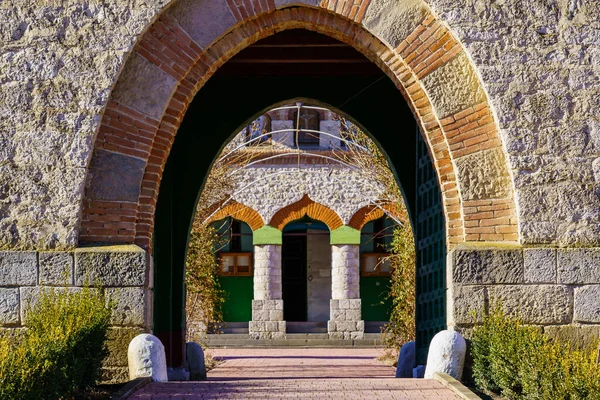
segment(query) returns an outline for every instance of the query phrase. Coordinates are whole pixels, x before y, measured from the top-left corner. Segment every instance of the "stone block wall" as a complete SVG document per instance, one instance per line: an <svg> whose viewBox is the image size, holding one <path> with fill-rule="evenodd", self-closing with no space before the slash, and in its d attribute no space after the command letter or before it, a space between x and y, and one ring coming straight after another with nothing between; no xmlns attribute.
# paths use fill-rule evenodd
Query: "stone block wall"
<svg viewBox="0 0 600 400"><path fill-rule="evenodd" d="M314 202L325 205L337 213L344 223L348 223L353 215L361 208L368 205L377 200L383 189L375 182L365 180L359 171L355 171L340 167L333 164L327 165L322 163L304 166L300 170L293 162L287 165L277 165L246 168L240 172L240 182L255 182L249 190L240 190L235 192L234 199L239 202L254 209L262 216L264 221L270 221L277 212L283 207L298 202L307 194Z"/></svg>
<svg viewBox="0 0 600 400"><path fill-rule="evenodd" d="M364 322L361 318L361 299L332 299L330 302L330 319L327 326L330 339L342 339L347 340L360 339L364 339Z"/></svg>
<svg viewBox="0 0 600 400"><path fill-rule="evenodd" d="M508 248L504 247L470 248L463 246L451 251L448 256L448 324L467 333L474 323L480 321L482 312L500 304L507 315L520 316L525 323L543 326L545 331L552 335L572 340L575 344L590 343L600 332L600 248ZM473 317L472 312L477 312L477 319Z"/></svg>
<svg viewBox="0 0 600 400"><path fill-rule="evenodd" d="M127 1L108 0L88 2L8 2L0 18L5 29L0 35L0 67L4 82L0 92L1 113L0 128L0 184L6 204L0 217L0 245L15 249L73 247L77 245L86 177L106 183L100 170L92 177L86 169L113 148L105 149L92 157L103 119L114 119L112 129L129 128L131 116L142 114L143 126L132 131L141 138L129 152L143 147L153 133L146 130L157 127L169 103L153 94L171 94L177 73L167 68L165 72L143 58L163 57L133 50L150 25L165 10L177 29L183 28L196 55L231 28L240 16L220 0L197 2L185 0ZM414 32L431 10L467 52L446 67L460 72L468 58L477 74L478 91L464 93L464 80L454 79L447 87L465 99L480 100L483 92L489 97L507 156L519 211L519 239L530 245L600 244L600 218L597 192L600 182L600 85L599 77L600 42L597 35L600 5L596 0L528 2L509 0L500 3L469 0L435 0L402 2L375 0L364 2L359 23L393 50ZM446 110L453 96L446 96L439 85L429 85L435 109ZM131 182L141 179L135 152L134 159L119 158L128 169ZM465 159L459 172L464 180L475 180L478 170L471 169L472 161ZM127 210L114 228L116 234L135 217L137 210ZM303 3L313 7L327 3L308 1L276 2L278 6ZM100 197L85 206L95 209L105 207L107 199ZM139 71L146 74L139 82L132 79ZM124 229L123 237L131 238L130 229ZM136 201L119 204L121 210ZM489 151L486 160L498 158ZM121 198L129 198L129 193L121 193ZM47 110L57 110L46 117ZM129 105L132 114L124 112ZM428 80L436 81L435 73Z"/></svg>
<svg viewBox="0 0 600 400"><path fill-rule="evenodd" d="M82 248L67 252L52 251L48 252L23 251L19 252L0 252L0 330L5 331L17 331L27 326L27 311L30 304L34 304L40 293L45 288L54 287L60 290L79 290L88 283L101 285L107 298L115 300L115 307L112 313L107 345L110 353L109 357L105 360L103 372L105 381L128 381L127 358L127 347L131 339L141 332L150 332L152 321L152 287L150 261L147 252L134 245Z"/></svg>
<svg viewBox="0 0 600 400"><path fill-rule="evenodd" d="M286 330L286 321L283 320L283 300L252 300L252 321L249 322L249 333L251 338L258 339L281 339L285 338Z"/></svg>
<svg viewBox="0 0 600 400"><path fill-rule="evenodd" d="M466 0L428 0L429 5L451 29L466 50L477 69L497 116L501 134L512 172L512 178L518 203L520 240L524 244L535 246L597 246L600 242L600 198L597 194L600 183L600 44L599 34L600 2L592 0L572 1L532 1L512 0L501 2Z"/></svg>

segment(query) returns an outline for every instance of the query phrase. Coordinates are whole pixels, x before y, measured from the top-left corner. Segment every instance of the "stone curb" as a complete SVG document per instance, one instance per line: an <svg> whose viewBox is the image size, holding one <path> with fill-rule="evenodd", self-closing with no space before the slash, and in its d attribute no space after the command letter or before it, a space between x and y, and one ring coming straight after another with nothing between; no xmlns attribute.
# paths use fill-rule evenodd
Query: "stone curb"
<svg viewBox="0 0 600 400"><path fill-rule="evenodd" d="M150 383L152 381L151 377L141 377L130 381L126 384L119 390L111 396L111 400L125 400L136 391Z"/></svg>
<svg viewBox="0 0 600 400"><path fill-rule="evenodd" d="M445 373L435 372L432 377L434 379L441 383L448 388L453 391L456 395L462 399L467 400L481 400L481 398L471 391L465 386L460 382L449 375Z"/></svg>

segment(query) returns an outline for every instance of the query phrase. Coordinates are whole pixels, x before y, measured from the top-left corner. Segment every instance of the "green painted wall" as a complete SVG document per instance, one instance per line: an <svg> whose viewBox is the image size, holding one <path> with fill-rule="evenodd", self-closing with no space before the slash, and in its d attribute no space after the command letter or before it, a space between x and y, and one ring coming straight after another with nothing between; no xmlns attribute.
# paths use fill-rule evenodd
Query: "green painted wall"
<svg viewBox="0 0 600 400"><path fill-rule="evenodd" d="M342 226L330 232L330 244L334 245L345 244L361 244L361 235L360 231L348 226Z"/></svg>
<svg viewBox="0 0 600 400"><path fill-rule="evenodd" d="M389 314L391 310L392 302L391 298L387 298L390 282L390 277L386 276L361 276L360 281L360 293L362 301L362 316L365 321L389 321ZM374 229L374 221L366 223L361 232L361 240L360 253L367 252L382 251L382 249L375 249L372 237ZM391 242L394 223L392 220L386 218L383 223L386 228L385 244L388 251Z"/></svg>
<svg viewBox="0 0 600 400"><path fill-rule="evenodd" d="M225 292L225 302L223 306L223 318L225 322L249 322L252 318L253 281L252 276L234 277L220 276L219 281L222 288Z"/></svg>
<svg viewBox="0 0 600 400"><path fill-rule="evenodd" d="M389 317L392 305L392 301L391 298L386 298L389 290L390 277L365 277L361 276L360 281L361 308L363 321L389 321Z"/></svg>
<svg viewBox="0 0 600 400"><path fill-rule="evenodd" d="M246 322L251 320L251 311L253 295L253 277L249 276L219 276L218 278L222 289L225 291L225 301L223 305L223 320L226 322ZM242 222L240 226L241 240L241 252L253 252L252 235L252 230L246 223ZM215 223L219 229L219 233L228 236L232 219L228 217L225 221L220 221ZM228 241L220 251L225 252L231 251L230 244Z"/></svg>
<svg viewBox="0 0 600 400"><path fill-rule="evenodd" d="M265 225L253 232L253 245L265 245L269 244L280 245L282 244L282 232L275 228L269 225Z"/></svg>

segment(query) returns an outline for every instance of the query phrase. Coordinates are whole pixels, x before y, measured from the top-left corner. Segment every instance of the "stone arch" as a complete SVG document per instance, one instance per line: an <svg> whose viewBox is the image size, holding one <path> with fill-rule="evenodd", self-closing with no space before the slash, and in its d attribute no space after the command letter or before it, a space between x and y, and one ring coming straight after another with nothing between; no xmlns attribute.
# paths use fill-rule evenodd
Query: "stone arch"
<svg viewBox="0 0 600 400"><path fill-rule="evenodd" d="M312 218L320 221L326 224L331 231L343 226L343 222L338 214L327 206L314 202L306 193L299 201L282 208L274 214L269 223L269 225L281 231L288 223L301 218L307 215Z"/></svg>
<svg viewBox="0 0 600 400"><path fill-rule="evenodd" d="M232 201L220 208L204 223L207 224L218 221L224 218L229 217L239 220L248 224L253 231L258 229L265 225L262 218L259 213L250 207L234 201Z"/></svg>
<svg viewBox="0 0 600 400"><path fill-rule="evenodd" d="M363 226L369 222L380 218L386 214L389 214L399 219L407 219L405 213L399 211L397 205L390 203L385 203L378 205L371 205L365 206L356 211L347 225L359 231L363 228Z"/></svg>
<svg viewBox="0 0 600 400"><path fill-rule="evenodd" d="M177 131L191 100L217 69L240 50L260 39L286 29L303 28L324 34L351 45L381 68L400 90L412 110L427 143L441 189L449 247L467 241L492 241L517 242L519 238L513 185L495 118L479 77L463 48L443 22L421 1L391 3L375 0L348 2L322 0L316 7L314 1L285 2L278 8L273 0L236 2L179 0L159 16L142 36L127 61L108 102L98 133L88 173L82 211L80 242L134 243L149 249L151 244L156 204L162 173ZM382 20L371 16L384 12L393 17Z"/></svg>

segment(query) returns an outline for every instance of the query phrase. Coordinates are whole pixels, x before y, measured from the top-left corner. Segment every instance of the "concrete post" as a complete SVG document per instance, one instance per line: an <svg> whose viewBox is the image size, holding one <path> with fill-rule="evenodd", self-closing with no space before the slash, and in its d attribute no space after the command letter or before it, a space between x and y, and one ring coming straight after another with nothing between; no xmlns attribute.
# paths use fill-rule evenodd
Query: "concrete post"
<svg viewBox="0 0 600 400"><path fill-rule="evenodd" d="M330 301L330 319L328 322L328 330L329 336L333 339L360 339L364 338L364 322L361 318L361 303L359 286L360 278L360 270L359 245L353 244L331 245L332 253L332 298Z"/></svg>

